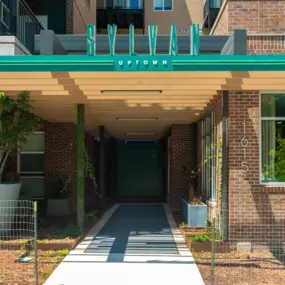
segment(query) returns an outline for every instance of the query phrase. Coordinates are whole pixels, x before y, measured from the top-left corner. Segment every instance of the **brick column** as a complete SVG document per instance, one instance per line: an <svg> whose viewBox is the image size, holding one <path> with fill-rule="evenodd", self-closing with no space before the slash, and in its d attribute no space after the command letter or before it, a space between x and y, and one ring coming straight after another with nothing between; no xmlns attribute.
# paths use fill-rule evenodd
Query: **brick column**
<svg viewBox="0 0 285 285"><path fill-rule="evenodd" d="M76 125L73 123L55 123L45 122L44 126L45 136L45 152L44 163L45 183L46 197L49 198L53 193L55 186L60 175L61 175L66 179L71 177L70 195L72 198L72 211L75 211L76 199L76 143L75 139Z"/></svg>
<svg viewBox="0 0 285 285"><path fill-rule="evenodd" d="M189 184L191 180L191 170L195 169L196 161L196 154L195 145L194 128L192 123L188 125L172 125L171 128L171 187L170 200L172 207L176 209L180 209L181 205L181 200L184 198L188 198L189 188Z"/></svg>

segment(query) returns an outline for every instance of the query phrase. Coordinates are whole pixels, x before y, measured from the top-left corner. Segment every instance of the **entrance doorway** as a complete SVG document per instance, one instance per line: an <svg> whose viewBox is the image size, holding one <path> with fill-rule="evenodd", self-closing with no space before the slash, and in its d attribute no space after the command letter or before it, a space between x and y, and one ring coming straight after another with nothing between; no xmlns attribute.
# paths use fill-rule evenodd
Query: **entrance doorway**
<svg viewBox="0 0 285 285"><path fill-rule="evenodd" d="M120 201L131 202L160 202L165 200L164 173L164 158L163 147L159 141L120 141L118 145L117 176L117 193Z"/></svg>

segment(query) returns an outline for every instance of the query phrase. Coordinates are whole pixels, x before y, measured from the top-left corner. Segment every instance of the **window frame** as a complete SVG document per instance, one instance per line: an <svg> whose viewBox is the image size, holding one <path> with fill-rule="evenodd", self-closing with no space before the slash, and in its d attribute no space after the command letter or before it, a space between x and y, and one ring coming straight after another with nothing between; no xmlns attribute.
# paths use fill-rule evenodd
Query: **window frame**
<svg viewBox="0 0 285 285"><path fill-rule="evenodd" d="M213 110L200 121L201 135L201 153L202 167L201 174L202 198L206 201L215 202L217 198L216 175L216 169L217 165L216 160L216 151L215 142L216 138L215 131L216 133L215 121L216 115L214 110ZM211 158L205 165L204 162L209 155ZM207 143L210 139L210 149L207 148Z"/></svg>
<svg viewBox="0 0 285 285"><path fill-rule="evenodd" d="M285 186L285 181L283 182L266 182L262 181L262 121L285 121L285 117L262 117L262 96L265 95L284 95L285 97L285 90L283 91L263 91L259 92L259 181L260 185L267 186Z"/></svg>
<svg viewBox="0 0 285 285"><path fill-rule="evenodd" d="M42 151L21 151L19 147L18 152L18 160L17 158L18 163L17 168L21 179L21 175L22 176L26 177L30 175L39 177L40 176L44 177L44 171L33 172L25 171L21 171L21 154L45 154L45 149ZM45 137L45 132L43 131L37 131L32 134L43 134Z"/></svg>
<svg viewBox="0 0 285 285"><path fill-rule="evenodd" d="M161 0L163 1L163 6L162 10L156 10L155 7L155 1L157 0L153 0L153 11L156 12L170 12L174 11L174 0L171 0L172 5L170 6L172 6L171 10L166 10L164 9L165 5L165 0Z"/></svg>

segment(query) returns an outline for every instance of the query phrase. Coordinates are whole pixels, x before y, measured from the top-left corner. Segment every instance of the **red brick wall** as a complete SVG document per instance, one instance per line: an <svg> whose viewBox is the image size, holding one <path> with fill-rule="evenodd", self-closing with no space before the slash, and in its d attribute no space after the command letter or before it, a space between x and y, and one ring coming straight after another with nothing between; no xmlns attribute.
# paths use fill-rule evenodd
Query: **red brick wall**
<svg viewBox="0 0 285 285"><path fill-rule="evenodd" d="M44 127L45 135L45 159L44 164L45 182L46 192L47 198L54 190L55 184L60 175L61 175L65 178L71 177L72 180L70 188L70 194L72 197L72 203L75 208L76 196L76 125L72 123L51 123L47 122Z"/></svg>
<svg viewBox="0 0 285 285"><path fill-rule="evenodd" d="M226 7L221 17L217 22L216 28L212 29L213 34L231 34L234 29L246 29L248 32L248 34L283 34L285 31L285 23L284 19L285 15L285 0L272 0L268 1L266 0L258 1L232 0L228 0ZM227 28L225 32L225 27Z"/></svg>
<svg viewBox="0 0 285 285"><path fill-rule="evenodd" d="M228 163L229 183L228 187L229 197L229 237L231 240L248 241L252 241L255 246L265 245L271 248L274 241L277 247L279 241L284 239L285 232L284 227L285 205L285 187L266 187L260 185L259 174L259 145L260 141L259 134L259 91L243 91L241 92L229 92L229 108L228 133ZM242 172L242 168L241 164L244 156L244 150L240 143L244 135L244 130L243 123L245 123L245 133L249 143L246 149L246 159L249 168L248 172Z"/></svg>
<svg viewBox="0 0 285 285"><path fill-rule="evenodd" d="M193 135L194 129L193 125L172 125L171 128L171 193L170 198L172 206L177 209L181 207L181 198L188 198L189 188L189 183L191 180L191 170L193 170L196 165L196 152L194 148L194 137Z"/></svg>
<svg viewBox="0 0 285 285"><path fill-rule="evenodd" d="M247 50L248 54L284 54L285 52L285 35L283 36L248 36L247 39L247 44L248 48Z"/></svg>

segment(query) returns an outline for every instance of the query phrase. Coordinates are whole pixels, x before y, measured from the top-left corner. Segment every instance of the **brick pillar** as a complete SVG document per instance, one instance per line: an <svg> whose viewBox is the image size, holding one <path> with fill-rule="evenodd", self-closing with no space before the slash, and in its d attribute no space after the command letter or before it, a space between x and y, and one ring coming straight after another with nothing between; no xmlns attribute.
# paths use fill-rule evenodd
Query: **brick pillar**
<svg viewBox="0 0 285 285"><path fill-rule="evenodd" d="M72 198L72 211L76 210L75 205L76 207L76 139L75 135L76 131L76 126L72 123L52 123L46 122L44 127L45 135L45 156L44 160L45 186L46 194L47 198L51 196L53 192L58 179L61 174L65 178L71 177L72 180L70 188L70 195Z"/></svg>
<svg viewBox="0 0 285 285"><path fill-rule="evenodd" d="M196 153L195 146L194 127L192 123L188 125L172 125L171 128L171 186L170 201L173 208L178 209L181 207L181 201L184 197L188 199L189 188L189 184L191 180L191 170L195 169L196 161Z"/></svg>

